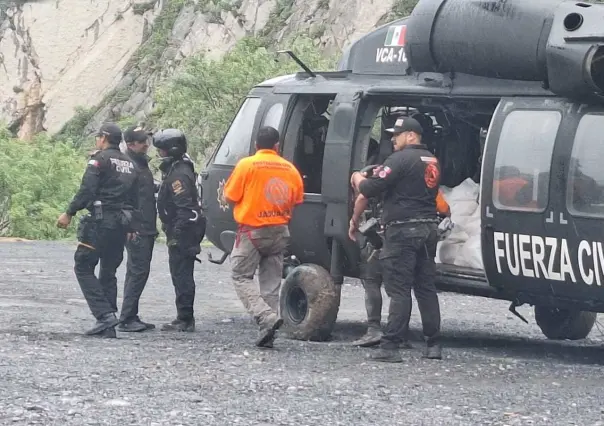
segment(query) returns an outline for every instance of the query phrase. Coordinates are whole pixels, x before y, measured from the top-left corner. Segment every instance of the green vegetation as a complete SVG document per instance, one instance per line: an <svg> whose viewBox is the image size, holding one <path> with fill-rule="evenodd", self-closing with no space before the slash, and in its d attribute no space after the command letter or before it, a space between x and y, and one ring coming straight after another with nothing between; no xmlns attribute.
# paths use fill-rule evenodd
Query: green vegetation
<svg viewBox="0 0 604 426"><path fill-rule="evenodd" d="M0 129L0 162L3 166L0 170L0 181L3 192L10 194L10 226L8 235L30 239L58 239L75 236L75 224L67 231L56 228L55 224L58 217L65 209L78 187L86 162L86 157L73 146L70 140L59 142L52 142L46 134L37 135L32 141L27 143L13 139L10 133L5 129Z"/></svg>
<svg viewBox="0 0 604 426"><path fill-rule="evenodd" d="M213 61L201 55L189 59L183 66L181 71L156 91L156 109L152 118L153 123L160 127L170 126L184 129L190 141L192 154L199 159L205 149L215 144L221 139L250 88L261 81L277 76L301 71L298 65L286 55L279 56L277 62L275 54L266 48L262 38L246 38L239 41L235 47L219 60ZM335 58L324 59L313 45L312 40L306 37L297 37L284 44L306 63L311 69L330 70L334 68Z"/></svg>
<svg viewBox="0 0 604 426"><path fill-rule="evenodd" d="M418 0L396 0L393 6L391 11L383 16L378 23L378 25L382 25L387 23L410 15Z"/></svg>

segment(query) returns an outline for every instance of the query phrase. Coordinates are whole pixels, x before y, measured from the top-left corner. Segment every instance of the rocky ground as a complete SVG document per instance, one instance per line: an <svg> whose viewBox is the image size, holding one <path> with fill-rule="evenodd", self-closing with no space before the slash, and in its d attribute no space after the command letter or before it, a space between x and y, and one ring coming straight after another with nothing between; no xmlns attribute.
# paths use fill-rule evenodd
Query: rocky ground
<svg viewBox="0 0 604 426"><path fill-rule="evenodd" d="M176 335L155 331L144 334L119 334L117 341L88 338L80 335L92 322L72 272L73 243L1 242L0 251L0 424L5 425L333 425L433 425L604 424L604 416L600 401L604 355L600 331L594 328L588 342L547 342L542 336L528 307L519 309L531 321L528 326L507 312L507 303L453 295L441 295L445 341L444 361L423 361L418 338L403 364L374 364L365 359L370 350L351 347L350 342L363 332L363 292L355 280L344 286L342 308L332 343L308 343L283 339L277 340L273 351L254 348L255 329L244 313L228 279L228 265L198 264L197 333ZM142 319L159 324L172 319L174 308L165 247L161 245L156 250L150 281L141 301ZM411 328L418 334L420 322L416 307ZM123 283L124 265L118 273Z"/></svg>

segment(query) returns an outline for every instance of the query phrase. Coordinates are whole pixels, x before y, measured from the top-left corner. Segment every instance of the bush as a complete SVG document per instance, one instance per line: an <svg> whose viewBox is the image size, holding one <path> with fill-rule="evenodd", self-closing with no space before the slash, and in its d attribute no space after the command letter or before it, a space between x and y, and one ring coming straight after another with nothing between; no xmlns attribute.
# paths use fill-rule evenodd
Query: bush
<svg viewBox="0 0 604 426"><path fill-rule="evenodd" d="M262 38L243 38L228 53L219 60L209 60L203 55L193 56L186 61L180 72L155 92L156 109L151 120L159 127L176 127L185 131L190 142L192 156L199 158L206 149L220 141L246 95L253 86L269 78L301 71L299 66L286 55L280 55L277 62L275 54L267 49ZM323 58L311 39L300 36L287 43L287 48L291 50L313 70L333 70L336 64L335 58Z"/></svg>
<svg viewBox="0 0 604 426"><path fill-rule="evenodd" d="M0 164L4 165L0 171L0 180L4 185L4 190L10 194L10 235L30 239L53 239L70 238L75 235L75 222L66 230L58 229L55 225L57 218L65 209L78 188L86 163L86 157L73 147L71 141L52 142L47 134L39 134L30 142L24 142L12 138L9 132L3 129L0 133Z"/></svg>

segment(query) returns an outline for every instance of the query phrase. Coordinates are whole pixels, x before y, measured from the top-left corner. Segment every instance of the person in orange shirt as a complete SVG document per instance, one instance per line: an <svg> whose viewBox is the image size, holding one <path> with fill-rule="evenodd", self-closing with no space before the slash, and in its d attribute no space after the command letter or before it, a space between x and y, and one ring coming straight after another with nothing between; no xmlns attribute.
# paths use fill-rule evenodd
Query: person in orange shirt
<svg viewBox="0 0 604 426"><path fill-rule="evenodd" d="M279 293L281 282L284 252L289 242L290 235L288 225L295 206L303 202L304 190L302 178L295 166L278 154L279 134L277 130L269 126L259 129L256 144L257 153L239 161L225 185L224 194L226 200L234 204L234 218L238 225L237 235L234 248L231 253L232 277L237 294L246 309L260 327L260 335L255 344L260 347L272 347L276 330L282 325L283 321L278 314ZM255 284L252 278L259 267L259 288Z"/></svg>

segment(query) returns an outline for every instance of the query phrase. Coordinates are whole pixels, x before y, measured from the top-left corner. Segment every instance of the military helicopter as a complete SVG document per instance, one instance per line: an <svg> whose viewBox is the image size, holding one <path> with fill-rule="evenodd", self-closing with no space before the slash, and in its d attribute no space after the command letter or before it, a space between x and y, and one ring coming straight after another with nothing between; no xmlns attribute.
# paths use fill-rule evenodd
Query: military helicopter
<svg viewBox="0 0 604 426"><path fill-rule="evenodd" d="M347 236L353 196L349 181L352 172L382 161L393 150L389 134L384 131L401 115L415 115L426 128L423 140L442 162L442 185L453 189L467 182L477 185L475 212L478 267L463 266L461 261L438 262L438 290L510 301L510 310L526 322L515 308L524 304L534 305L535 319L545 336L551 339L583 339L590 333L598 312L604 312L604 151L602 141L604 127L604 5L563 0L520 1L420 0L411 15L380 27L356 41L344 53L337 72L315 72L292 53L287 52L305 71L260 82L248 93L225 136L199 175L203 189L203 207L208 220L206 237L225 254L213 263L223 263L232 249L236 227L230 206L222 197L224 185L239 158L253 154L256 133L261 125L271 125L281 132L281 154L297 166L305 182L305 202L294 211L279 307L290 338L319 341L329 339L338 314L343 277L359 278L360 247ZM457 206L450 200L454 223Z"/></svg>

